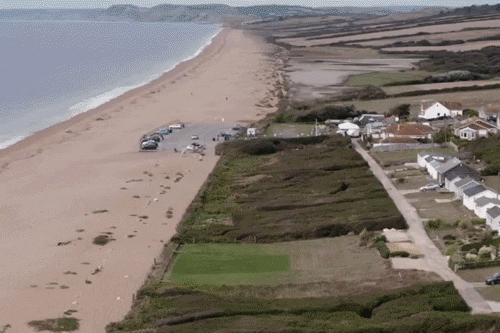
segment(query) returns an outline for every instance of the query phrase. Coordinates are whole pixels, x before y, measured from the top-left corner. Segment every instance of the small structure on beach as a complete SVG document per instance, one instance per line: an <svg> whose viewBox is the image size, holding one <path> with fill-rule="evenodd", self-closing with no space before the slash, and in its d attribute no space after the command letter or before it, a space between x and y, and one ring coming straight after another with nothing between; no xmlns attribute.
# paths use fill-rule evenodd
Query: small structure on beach
<svg viewBox="0 0 500 333"><path fill-rule="evenodd" d="M246 136L249 137L256 137L257 135L257 128L248 128L247 131Z"/></svg>

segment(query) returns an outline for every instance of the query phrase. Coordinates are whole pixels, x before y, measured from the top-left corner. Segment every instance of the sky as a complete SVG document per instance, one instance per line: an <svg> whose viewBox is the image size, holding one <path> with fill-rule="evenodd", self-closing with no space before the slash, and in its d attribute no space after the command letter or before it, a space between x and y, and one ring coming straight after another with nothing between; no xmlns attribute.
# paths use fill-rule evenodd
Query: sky
<svg viewBox="0 0 500 333"><path fill-rule="evenodd" d="M234 6L244 6L268 4L280 4L297 5L313 7L324 6L331 6L335 7L342 6L359 6L363 7L372 6L382 6L395 5L399 6L410 5L436 6L460 7L473 5L492 4L500 3L500 0L492 1L452 0L386 0L382 1L366 0L176 0L84 0L0 0L0 9L21 8L106 8L114 4L131 4L144 7L151 7L160 4L170 3L187 5L205 3L222 3Z"/></svg>

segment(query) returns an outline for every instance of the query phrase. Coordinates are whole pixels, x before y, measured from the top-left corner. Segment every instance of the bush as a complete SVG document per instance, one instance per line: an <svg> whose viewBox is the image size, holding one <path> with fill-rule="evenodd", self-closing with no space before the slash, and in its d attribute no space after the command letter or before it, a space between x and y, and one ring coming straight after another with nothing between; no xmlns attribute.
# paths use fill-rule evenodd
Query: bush
<svg viewBox="0 0 500 333"><path fill-rule="evenodd" d="M456 311L467 312L471 310L461 296L457 295L448 295L446 296L433 298L429 301L434 310L439 311Z"/></svg>
<svg viewBox="0 0 500 333"><path fill-rule="evenodd" d="M426 226L427 228L432 230L433 229L438 229L440 228L442 224L442 220L440 219L433 219L428 221L427 220Z"/></svg>
<svg viewBox="0 0 500 333"><path fill-rule="evenodd" d="M385 242L380 241L375 244L375 245L379 252L382 258L387 259L389 258L390 254L390 252Z"/></svg>
<svg viewBox="0 0 500 333"><path fill-rule="evenodd" d="M398 178L398 183L403 183L407 180L403 177L399 177L401 178Z"/></svg>
<svg viewBox="0 0 500 333"><path fill-rule="evenodd" d="M389 257L403 257L405 258L410 256L410 254L408 252L404 251L397 251L390 253Z"/></svg>
<svg viewBox="0 0 500 333"><path fill-rule="evenodd" d="M114 239L108 235L100 235L94 238L92 243L96 245L104 246L105 245L112 241L116 240Z"/></svg>

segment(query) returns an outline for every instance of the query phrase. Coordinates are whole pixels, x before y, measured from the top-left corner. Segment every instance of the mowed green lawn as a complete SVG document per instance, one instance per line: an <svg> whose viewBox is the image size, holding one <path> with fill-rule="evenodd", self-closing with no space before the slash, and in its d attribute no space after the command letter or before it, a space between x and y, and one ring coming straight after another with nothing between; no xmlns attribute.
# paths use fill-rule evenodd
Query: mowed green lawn
<svg viewBox="0 0 500 333"><path fill-rule="evenodd" d="M183 246L171 273L168 277L168 281L181 285L204 286L241 285L276 285L292 283L304 283L326 281L338 281L351 282L365 279L378 279L386 273L383 260L375 249L363 248L358 246L358 236L343 236L341 237L270 244L192 244Z"/></svg>

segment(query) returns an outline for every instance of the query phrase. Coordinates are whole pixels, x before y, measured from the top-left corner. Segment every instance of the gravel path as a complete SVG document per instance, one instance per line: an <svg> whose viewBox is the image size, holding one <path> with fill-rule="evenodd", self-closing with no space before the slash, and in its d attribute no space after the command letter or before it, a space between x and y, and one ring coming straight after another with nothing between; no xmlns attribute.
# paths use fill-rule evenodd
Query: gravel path
<svg viewBox="0 0 500 333"><path fill-rule="evenodd" d="M473 285L465 281L453 272L448 266L447 259L441 253L429 238L423 226L422 220L417 213L417 211L395 187L383 170L367 152L361 148L357 140L352 141L356 151L367 161L372 171L382 184L404 217L409 227L408 234L415 244L421 248L426 262L425 266L430 268L434 272L440 276L446 281L452 281L460 294L472 309L472 314L481 313L483 314L492 313L492 309L480 294L474 289Z"/></svg>

